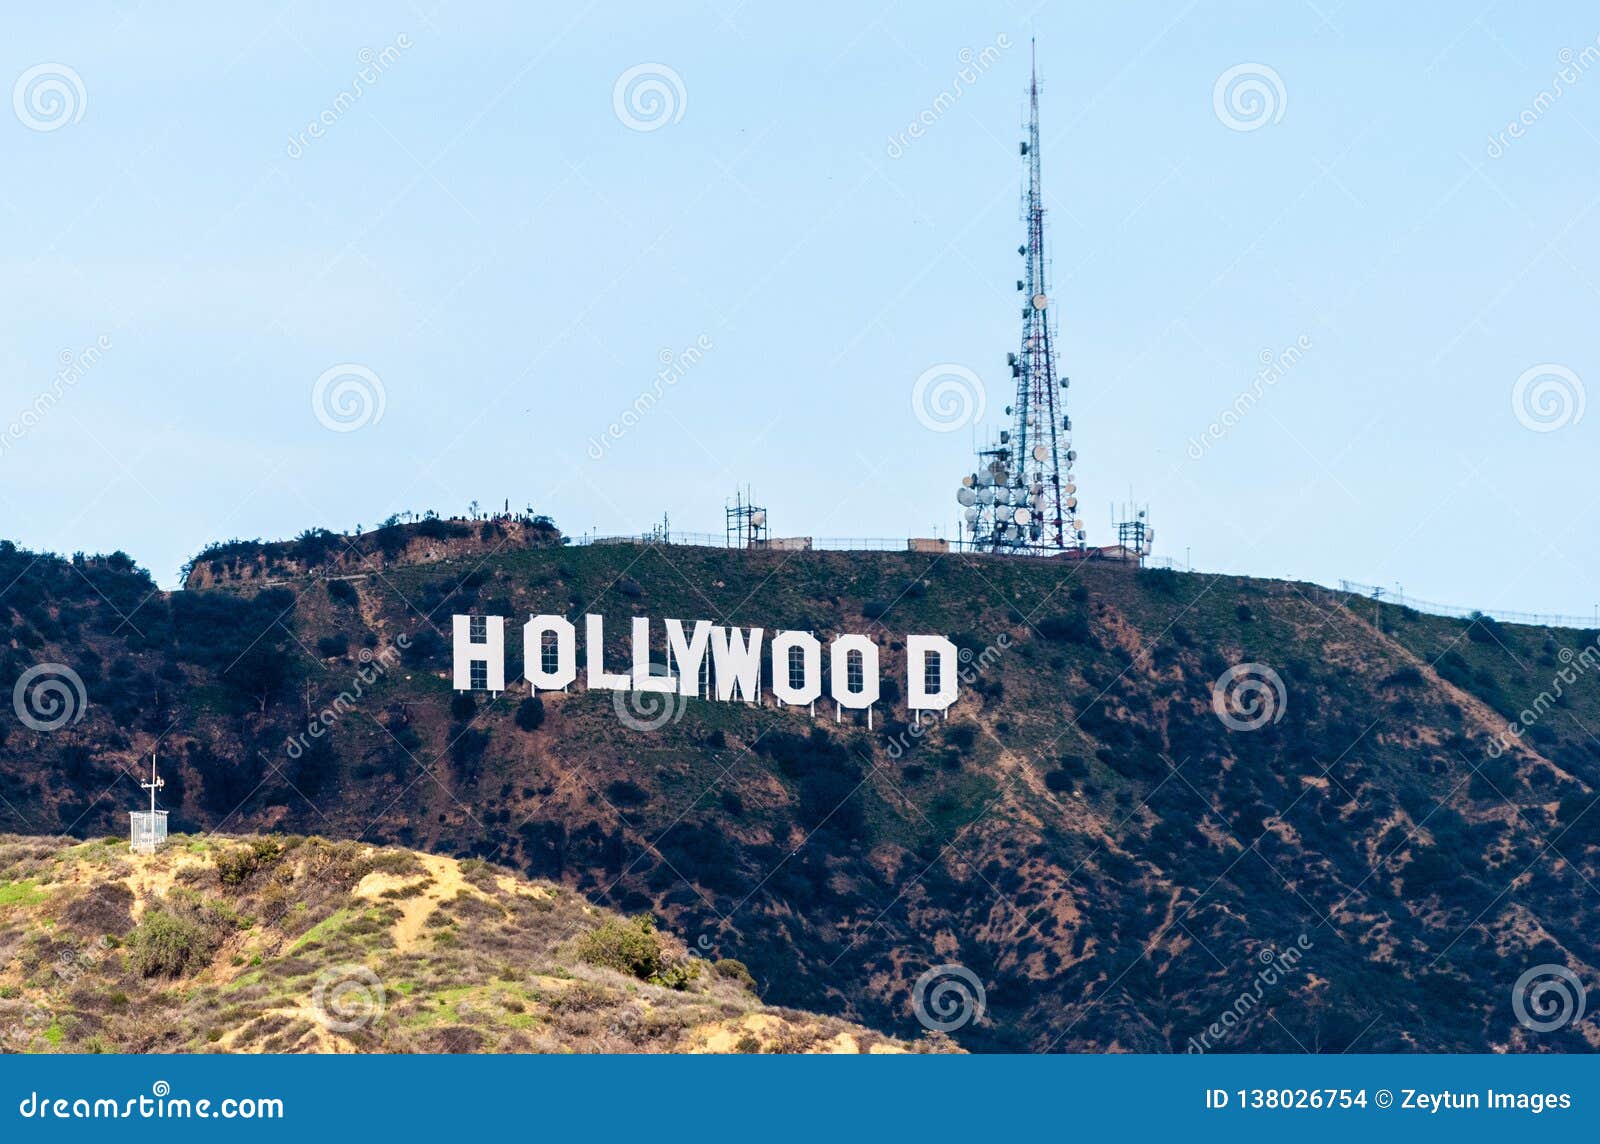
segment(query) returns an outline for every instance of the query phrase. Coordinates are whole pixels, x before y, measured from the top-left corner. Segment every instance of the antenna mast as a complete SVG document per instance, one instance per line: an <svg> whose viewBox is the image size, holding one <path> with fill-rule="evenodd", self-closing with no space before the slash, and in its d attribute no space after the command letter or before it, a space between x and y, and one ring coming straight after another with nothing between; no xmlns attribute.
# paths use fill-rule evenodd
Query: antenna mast
<svg viewBox="0 0 1600 1144"><path fill-rule="evenodd" d="M1001 433L998 445L980 451L980 471L963 480L958 496L975 547L989 551L1049 554L1084 548L1083 522L1076 516L1077 500L1071 465L1077 460L1070 439L1071 421L1063 412L1068 379L1057 375L1054 341L1057 332L1049 283L1049 262L1045 250L1036 54L1030 78L1028 136L1019 146L1027 170L1023 209L1028 241L1017 249L1026 266L1016 285L1023 297L1021 349L1007 358L1017 388L1014 404L1005 408L1013 427Z"/></svg>
<svg viewBox="0 0 1600 1144"><path fill-rule="evenodd" d="M141 782L140 787L150 791L150 808L148 813L139 811L130 812L130 846L134 853L151 854L167 840L167 812L156 810L156 792L164 787L164 782L157 774L156 751L152 749L150 781Z"/></svg>

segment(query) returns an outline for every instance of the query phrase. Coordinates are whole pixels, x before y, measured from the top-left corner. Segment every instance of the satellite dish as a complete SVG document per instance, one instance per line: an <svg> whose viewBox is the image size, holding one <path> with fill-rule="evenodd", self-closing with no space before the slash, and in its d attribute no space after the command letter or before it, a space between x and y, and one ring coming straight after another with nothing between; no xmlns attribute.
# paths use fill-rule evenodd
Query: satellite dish
<svg viewBox="0 0 1600 1144"><path fill-rule="evenodd" d="M767 516L765 510L757 510L751 513L750 519L750 523L755 526L760 527L766 523Z"/></svg>
<svg viewBox="0 0 1600 1144"><path fill-rule="evenodd" d="M1083 528L1083 522L1079 518L1074 518L1071 522L1071 527L1075 530L1080 531L1080 536Z"/></svg>
<svg viewBox="0 0 1600 1144"><path fill-rule="evenodd" d="M969 524L975 523L979 515L978 509L974 507L970 507L963 510L963 519Z"/></svg>
<svg viewBox="0 0 1600 1144"><path fill-rule="evenodd" d="M962 476L961 485L966 488L972 488L975 484L975 477L971 475Z"/></svg>
<svg viewBox="0 0 1600 1144"><path fill-rule="evenodd" d="M970 488L966 487L961 487L957 493L957 499L959 504L970 507L976 503L977 497L974 491Z"/></svg>
<svg viewBox="0 0 1600 1144"><path fill-rule="evenodd" d="M996 497L995 488L991 485L987 485L978 491L977 498L979 503L985 505L991 505L995 503Z"/></svg>
<svg viewBox="0 0 1600 1144"><path fill-rule="evenodd" d="M1070 481L1063 485L1063 491L1068 494L1076 493L1076 485Z"/></svg>
<svg viewBox="0 0 1600 1144"><path fill-rule="evenodd" d="M1020 537L1020 530L1014 525L1007 525L1004 530L1004 535L1006 540L1013 542L1017 541Z"/></svg>
<svg viewBox="0 0 1600 1144"><path fill-rule="evenodd" d="M1069 450L1066 455L1066 458L1069 463L1075 462L1077 458L1077 454L1075 450Z"/></svg>
<svg viewBox="0 0 1600 1144"><path fill-rule="evenodd" d="M1074 510L1077 506L1077 497L1068 495L1064 501L1065 506L1069 511Z"/></svg>
<svg viewBox="0 0 1600 1144"><path fill-rule="evenodd" d="M1082 530L1078 530L1076 534L1076 539L1082 541L1086 539L1086 532Z"/></svg>
<svg viewBox="0 0 1600 1144"><path fill-rule="evenodd" d="M998 521L1003 522L1009 521L1012 517L1014 510L1008 505L998 505L995 510L995 516Z"/></svg>
<svg viewBox="0 0 1600 1144"><path fill-rule="evenodd" d="M1024 526L1030 524L1032 520L1032 514L1030 510L1025 508L1018 508L1014 510L1013 518L1018 525Z"/></svg>
<svg viewBox="0 0 1600 1144"><path fill-rule="evenodd" d="M1047 296L1043 293L1038 293L1033 296L1032 303L1034 309L1038 311L1042 311L1046 308L1048 301Z"/></svg>
<svg viewBox="0 0 1600 1144"><path fill-rule="evenodd" d="M1048 448L1043 444L1036 444L1032 450L1032 456L1035 461L1042 462L1046 460L1048 456Z"/></svg>

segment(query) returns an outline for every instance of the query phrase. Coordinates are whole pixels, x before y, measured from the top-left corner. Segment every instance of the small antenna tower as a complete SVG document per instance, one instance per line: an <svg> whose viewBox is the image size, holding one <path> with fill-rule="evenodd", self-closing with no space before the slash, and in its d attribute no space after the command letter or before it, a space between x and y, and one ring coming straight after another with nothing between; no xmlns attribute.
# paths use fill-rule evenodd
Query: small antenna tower
<svg viewBox="0 0 1600 1144"><path fill-rule="evenodd" d="M1085 537L1071 467L1078 457L1070 442L1071 419L1064 412L1068 378L1058 377L1054 344L1057 328L1049 286L1050 263L1045 250L1037 69L1035 61L1030 82L1027 139L1019 145L1026 172L1023 210L1028 240L1017 251L1025 260L1024 275L1016 280L1016 289L1023 296L1021 350L1006 357L1016 388L1015 402L1004 410L1013 422L988 448L978 451L979 470L963 478L957 498L963 509L963 523L975 549L1047 555L1084 547Z"/></svg>
<svg viewBox="0 0 1600 1144"><path fill-rule="evenodd" d="M1155 533L1149 521L1148 505L1134 508L1130 505L1124 505L1120 512L1114 507L1112 512L1113 522L1117 530L1118 542L1124 559L1134 559L1142 565L1146 557L1150 555Z"/></svg>
<svg viewBox="0 0 1600 1144"><path fill-rule="evenodd" d="M650 543L665 544L671 544L670 515L664 511L660 524L652 525L649 537Z"/></svg>
<svg viewBox="0 0 1600 1144"><path fill-rule="evenodd" d="M748 487L742 493L737 491L734 499L725 508L725 536L727 547L745 549L766 547L769 534L767 509L754 504Z"/></svg>
<svg viewBox="0 0 1600 1144"><path fill-rule="evenodd" d="M164 781L157 774L156 754L153 749L151 763L151 778L140 786L150 791L150 811L130 811L130 847L135 854L152 854L167 840L167 810L156 810L156 792L164 787Z"/></svg>

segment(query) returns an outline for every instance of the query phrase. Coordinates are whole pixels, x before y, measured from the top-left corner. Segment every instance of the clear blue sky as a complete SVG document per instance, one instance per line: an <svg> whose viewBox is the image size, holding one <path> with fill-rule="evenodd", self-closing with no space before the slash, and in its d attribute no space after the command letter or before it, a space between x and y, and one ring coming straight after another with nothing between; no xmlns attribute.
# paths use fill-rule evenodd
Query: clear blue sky
<svg viewBox="0 0 1600 1144"><path fill-rule="evenodd" d="M110 340L97 362L0 450L0 535L55 551L126 549L165 583L204 541L373 524L397 510L532 503L570 531L642 531L669 511L677 528L720 532L724 496L751 483L782 534L897 537L951 531L974 431L932 432L912 413L912 385L932 365L972 369L987 386L985 429L999 428L1018 327L1019 157L1029 29L1039 37L1049 238L1089 539L1107 541L1112 501L1150 502L1161 553L1218 571L1377 582L1458 604L1589 614L1599 598L1594 458L1600 407L1578 420L1569 379L1566 425L1538 433L1512 407L1518 377L1551 364L1600 387L1600 68L1577 56L1556 100L1534 103L1600 30L1592 5L1433 5L1429 14L1379 3L893 4L534 5L418 3L266 6L246 16L199 4L90 4L71 14L36 5L8 14L0 58L0 260L0 431L51 386L63 352ZM328 430L311 408L318 377L345 362L369 369L383 387L383 416L347 433ZM681 352L704 337L712 348L596 461L587 446L654 382L663 350ZM1303 358L1196 461L1192 444L1253 382L1261 357L1304 338ZM618 78L642 64L669 68L662 105L616 103ZM1267 104L1216 107L1218 78L1244 64ZM976 52L1010 43L952 100L962 49ZM388 49L381 76L350 100L363 52ZM72 69L41 94L18 82L43 63ZM1528 110L1532 123L1492 157L1489 138ZM889 144L926 110L934 121L906 147ZM291 142L328 110L323 137Z"/></svg>

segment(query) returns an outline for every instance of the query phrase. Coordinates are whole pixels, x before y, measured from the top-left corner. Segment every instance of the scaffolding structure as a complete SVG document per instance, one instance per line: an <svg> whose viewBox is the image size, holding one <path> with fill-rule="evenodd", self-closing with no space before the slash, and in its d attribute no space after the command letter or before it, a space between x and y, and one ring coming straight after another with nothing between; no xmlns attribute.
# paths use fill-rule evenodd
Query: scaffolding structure
<svg viewBox="0 0 1600 1144"><path fill-rule="evenodd" d="M737 492L731 503L727 504L725 510L725 530L726 546L730 548L749 549L766 547L770 534L767 509L753 503L749 488Z"/></svg>

